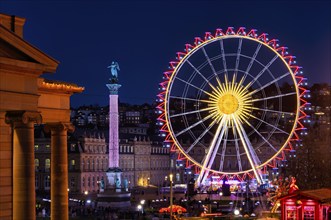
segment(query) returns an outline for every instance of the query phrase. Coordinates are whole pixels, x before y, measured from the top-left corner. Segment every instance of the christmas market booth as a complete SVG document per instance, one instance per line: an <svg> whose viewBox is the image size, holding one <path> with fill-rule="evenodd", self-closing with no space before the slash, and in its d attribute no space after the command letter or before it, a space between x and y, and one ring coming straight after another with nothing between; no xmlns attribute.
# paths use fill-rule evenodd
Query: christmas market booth
<svg viewBox="0 0 331 220"><path fill-rule="evenodd" d="M331 220L331 188L324 188L320 189L303 191L295 191L295 192L279 198L281 209L281 215L283 220L296 220L300 219L309 220Z"/></svg>

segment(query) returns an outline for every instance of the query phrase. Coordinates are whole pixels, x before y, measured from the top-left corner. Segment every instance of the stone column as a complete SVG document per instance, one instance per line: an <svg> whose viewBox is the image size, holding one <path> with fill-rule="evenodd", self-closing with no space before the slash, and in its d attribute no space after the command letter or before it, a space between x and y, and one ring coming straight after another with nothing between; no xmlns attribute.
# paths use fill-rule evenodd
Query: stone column
<svg viewBox="0 0 331 220"><path fill-rule="evenodd" d="M74 131L74 126L70 123L64 123L61 122L57 123L47 123L45 129L47 131L51 131L51 219L55 220L59 219L64 220L69 220L68 211L68 182L68 165L67 142L67 131Z"/></svg>
<svg viewBox="0 0 331 220"><path fill-rule="evenodd" d="M36 220L36 215L35 184L34 145L34 123L41 123L41 116L39 112L19 111L9 111L6 115L6 123L11 123L13 130L13 219L16 220Z"/></svg>

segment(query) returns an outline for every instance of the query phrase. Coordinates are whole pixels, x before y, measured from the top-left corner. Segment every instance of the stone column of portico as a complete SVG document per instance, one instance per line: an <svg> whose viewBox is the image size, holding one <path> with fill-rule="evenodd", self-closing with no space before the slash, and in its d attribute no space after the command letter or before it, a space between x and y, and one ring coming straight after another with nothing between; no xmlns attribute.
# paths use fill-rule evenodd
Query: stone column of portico
<svg viewBox="0 0 331 220"><path fill-rule="evenodd" d="M6 123L11 124L13 131L13 220L36 220L36 215L35 206L36 202L35 197L35 175L34 152L34 123L41 123L41 116L39 112L21 111L10 111L6 113Z"/></svg>
<svg viewBox="0 0 331 220"><path fill-rule="evenodd" d="M74 132L74 126L70 123L65 123L60 122L56 123L47 123L45 127L45 131L51 131L51 219L55 220L59 219L64 220L69 220L68 211L68 176L68 164L67 141L67 131Z"/></svg>

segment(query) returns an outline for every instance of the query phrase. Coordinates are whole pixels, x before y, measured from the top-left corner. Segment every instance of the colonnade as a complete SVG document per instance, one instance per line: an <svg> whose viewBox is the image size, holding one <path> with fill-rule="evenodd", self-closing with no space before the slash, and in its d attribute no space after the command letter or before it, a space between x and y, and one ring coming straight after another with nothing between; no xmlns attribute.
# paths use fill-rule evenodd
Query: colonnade
<svg viewBox="0 0 331 220"><path fill-rule="evenodd" d="M13 158L13 219L16 220L36 220L36 214L35 207L36 201L35 187L34 142L34 123L38 124L42 123L42 117L40 113L35 111L8 111L6 114L6 123L10 124L12 128ZM55 219L68 220L68 166L67 143L67 131L73 132L74 128L70 122L53 122L51 123L46 123L45 130L51 133L51 219Z"/></svg>

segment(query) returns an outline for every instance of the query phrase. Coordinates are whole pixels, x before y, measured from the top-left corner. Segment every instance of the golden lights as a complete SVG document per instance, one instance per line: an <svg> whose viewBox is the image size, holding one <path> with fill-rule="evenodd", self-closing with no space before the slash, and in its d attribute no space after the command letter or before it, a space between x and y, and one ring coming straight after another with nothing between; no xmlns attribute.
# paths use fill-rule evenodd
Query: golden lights
<svg viewBox="0 0 331 220"><path fill-rule="evenodd" d="M234 117L240 121L246 121L249 116L250 116L250 112L252 107L250 94L242 84L243 80L241 78L240 82L236 82L236 74L234 74L231 83L228 79L227 74L225 74L225 80L222 84L218 78L217 80L218 84L215 88L214 86L208 101L210 110L212 117L217 119L219 122L223 116L232 116L230 117L226 117L228 122Z"/></svg>

